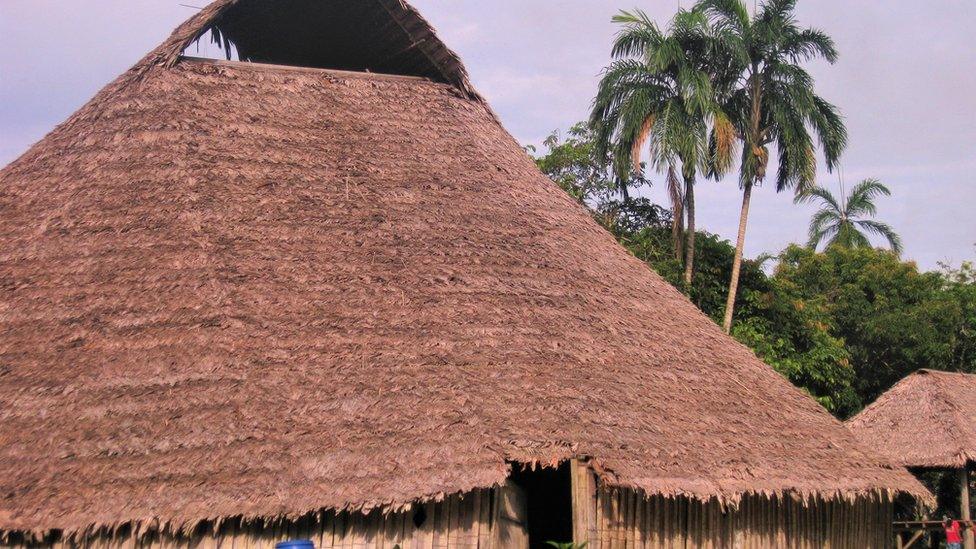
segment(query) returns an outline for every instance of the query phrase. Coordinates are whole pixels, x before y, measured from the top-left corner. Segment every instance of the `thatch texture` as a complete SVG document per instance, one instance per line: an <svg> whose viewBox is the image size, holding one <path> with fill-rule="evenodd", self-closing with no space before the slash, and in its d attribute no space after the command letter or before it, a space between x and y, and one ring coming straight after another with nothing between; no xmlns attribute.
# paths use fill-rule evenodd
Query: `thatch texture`
<svg viewBox="0 0 976 549"><path fill-rule="evenodd" d="M659 494L728 501L750 494L844 497L925 491L903 470L889 468L861 449L850 433L812 400L734 341L649 268L626 252L572 200L541 174L481 102L452 83L173 59L222 3L178 30L176 35L0 174L0 530L71 531L143 520L180 526L209 518L299 516L310 511L396 505L500 484L511 460L548 463L589 455L605 483Z"/></svg>
<svg viewBox="0 0 976 549"><path fill-rule="evenodd" d="M970 462L976 462L976 375L926 370L920 370L898 383L848 423L849 427L864 444L875 449L895 465L925 468L959 468Z"/></svg>

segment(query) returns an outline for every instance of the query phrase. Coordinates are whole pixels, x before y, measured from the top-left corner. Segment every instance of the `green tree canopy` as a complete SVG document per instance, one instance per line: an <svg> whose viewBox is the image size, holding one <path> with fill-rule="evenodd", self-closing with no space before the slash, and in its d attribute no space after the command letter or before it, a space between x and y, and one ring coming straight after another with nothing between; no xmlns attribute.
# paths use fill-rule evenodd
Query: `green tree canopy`
<svg viewBox="0 0 976 549"><path fill-rule="evenodd" d="M855 387L861 404L868 404L903 377L920 368L976 372L976 281L970 264L959 270L942 272L920 272L915 263L902 261L892 252L871 248L830 247L823 254L796 245L784 251L773 278L778 292L765 298L775 301L793 301L797 306L822 311L828 334L844 342L856 375Z"/></svg>
<svg viewBox="0 0 976 549"><path fill-rule="evenodd" d="M612 168L612 156L597 150L595 133L584 123L577 123L564 134L554 130L543 143L545 151L541 154L532 146L526 148L540 169L572 197L588 208L599 223L618 236L635 233L648 226L661 227L671 223L670 213L645 198L623 196L622 188L639 190L651 184L644 178L641 170L634 170L623 183Z"/></svg>

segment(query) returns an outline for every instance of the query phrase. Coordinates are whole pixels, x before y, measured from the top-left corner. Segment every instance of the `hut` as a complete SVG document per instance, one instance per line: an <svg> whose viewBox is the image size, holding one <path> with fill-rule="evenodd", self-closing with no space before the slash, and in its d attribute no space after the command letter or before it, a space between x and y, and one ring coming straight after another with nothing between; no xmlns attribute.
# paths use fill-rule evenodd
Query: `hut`
<svg viewBox="0 0 976 549"><path fill-rule="evenodd" d="M944 469L957 472L960 492L960 519L970 521L972 505L970 490L973 470L976 465L976 375L922 369L905 378L880 397L863 411L848 422L849 427L864 444L874 449L893 465L918 470ZM972 530L968 530L966 543L967 549L972 549L974 545Z"/></svg>
<svg viewBox="0 0 976 549"><path fill-rule="evenodd" d="M888 547L893 497L927 492L911 475L864 450L842 424L722 331L652 270L624 250L581 207L538 171L469 82L463 66L414 9L399 0L221 0L207 7L0 174L0 537L11 547L268 547L276 540L307 537L326 548L538 547L547 540L589 542L591 547ZM237 60L194 60L193 41L212 36Z"/></svg>

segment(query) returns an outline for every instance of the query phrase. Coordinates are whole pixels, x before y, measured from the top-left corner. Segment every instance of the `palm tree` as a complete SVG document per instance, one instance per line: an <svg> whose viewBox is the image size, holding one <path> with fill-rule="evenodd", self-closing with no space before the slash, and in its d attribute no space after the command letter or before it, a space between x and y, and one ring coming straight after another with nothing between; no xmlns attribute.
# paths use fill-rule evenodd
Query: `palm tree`
<svg viewBox="0 0 976 549"><path fill-rule="evenodd" d="M593 108L590 121L598 136L598 154L613 151L617 172L626 174L640 165L642 148L649 144L651 166L666 173L673 216L673 237L676 259L685 263L684 282L689 287L693 277L695 242L695 208L694 187L699 170L729 166L734 142L733 132L713 132L728 137L719 147L709 148L709 120L715 120L730 127L727 117L719 112L706 62L709 58L707 35L702 31L708 23L701 13L682 10L675 16L668 33L664 33L643 11L622 12L612 19L623 27L616 38L612 51L614 62L605 70ZM727 156L725 160L713 160L712 151Z"/></svg>
<svg viewBox="0 0 976 549"><path fill-rule="evenodd" d="M900 254L902 250L901 239L888 224L864 218L876 216L875 198L882 195L890 196L890 190L876 179L866 179L854 187L850 194L839 201L827 190L821 187L815 187L796 197L795 202L800 203L815 201L820 202L822 208L812 217L810 225L808 247L815 250L822 242L827 241L827 247L838 246L850 248L871 247L867 233L883 237L894 252Z"/></svg>
<svg viewBox="0 0 976 549"><path fill-rule="evenodd" d="M796 0L765 0L756 14L751 17L743 0L699 0L694 9L707 17L722 55L712 63L725 68L713 78L716 89L743 145L739 181L743 193L736 247L723 325L726 332L730 332L737 291L752 191L766 179L771 146L776 148L779 161L776 174L776 191L791 189L801 193L813 186L816 172L815 139L820 143L829 171L834 168L847 142L846 128L836 108L814 92L814 79L801 67L801 63L820 57L833 64L838 56L832 39L820 30L800 28L794 14Z"/></svg>

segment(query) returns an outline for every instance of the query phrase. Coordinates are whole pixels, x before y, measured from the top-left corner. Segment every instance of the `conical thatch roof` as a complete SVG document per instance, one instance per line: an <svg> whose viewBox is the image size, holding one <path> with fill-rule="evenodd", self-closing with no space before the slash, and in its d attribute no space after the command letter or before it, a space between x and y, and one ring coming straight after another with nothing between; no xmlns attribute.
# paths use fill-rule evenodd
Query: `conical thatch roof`
<svg viewBox="0 0 976 549"><path fill-rule="evenodd" d="M0 530L78 529L137 520L179 524L226 516L296 515L314 509L393 505L501 483L511 461L548 463L589 456L604 482L658 493L733 500L748 492L835 496L924 490L904 470L887 468L861 450L849 432L812 400L723 333L679 293L624 249L535 167L468 85L459 64L413 11L397 2L374 0L423 47L422 70L448 66L434 80L179 59L179 53L232 2L226 0L206 10L0 174Z"/></svg>
<svg viewBox="0 0 976 549"><path fill-rule="evenodd" d="M875 448L893 464L911 467L938 468L958 468L976 460L976 375L928 370L920 370L902 380L849 422L848 426L863 443Z"/></svg>

